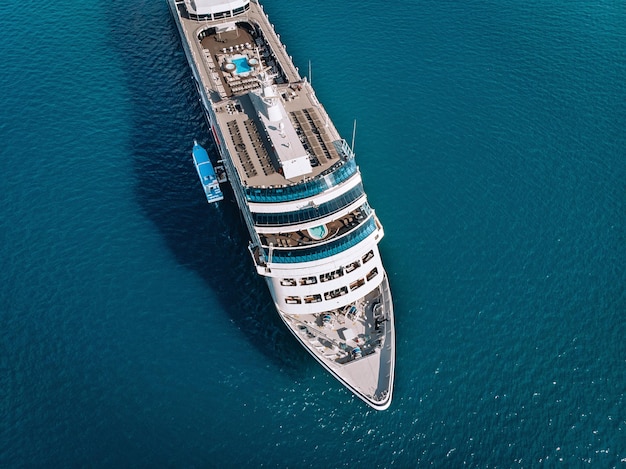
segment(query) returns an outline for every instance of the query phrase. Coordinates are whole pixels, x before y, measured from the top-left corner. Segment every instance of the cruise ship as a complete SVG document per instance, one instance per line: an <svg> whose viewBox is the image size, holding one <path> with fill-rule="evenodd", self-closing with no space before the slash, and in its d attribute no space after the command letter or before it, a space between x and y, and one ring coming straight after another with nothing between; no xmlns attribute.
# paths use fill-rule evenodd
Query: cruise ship
<svg viewBox="0 0 626 469"><path fill-rule="evenodd" d="M368 201L352 148L340 135L306 77L302 77L261 5L256 0L167 0L181 37L181 41L192 72L205 115L225 169L250 237L248 248L257 273L265 279L280 318L304 348L329 372L355 395L376 410L386 410L392 401L395 360L395 337L394 314L388 278L377 247L385 232Z"/></svg>

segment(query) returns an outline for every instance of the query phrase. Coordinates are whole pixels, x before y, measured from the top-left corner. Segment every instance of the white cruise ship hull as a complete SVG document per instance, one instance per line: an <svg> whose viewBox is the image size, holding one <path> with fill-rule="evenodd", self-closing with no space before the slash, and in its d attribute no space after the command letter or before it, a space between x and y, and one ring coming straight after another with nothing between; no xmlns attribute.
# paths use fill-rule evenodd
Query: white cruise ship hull
<svg viewBox="0 0 626 469"><path fill-rule="evenodd" d="M359 398L377 410L388 409L392 399L395 362L395 333L393 305L387 276L377 247L385 232L367 199L353 151L340 136L307 80L302 78L260 5L250 0L168 0L198 91L214 139L250 236L249 251L258 274L265 278L280 317L302 346L328 371Z"/></svg>

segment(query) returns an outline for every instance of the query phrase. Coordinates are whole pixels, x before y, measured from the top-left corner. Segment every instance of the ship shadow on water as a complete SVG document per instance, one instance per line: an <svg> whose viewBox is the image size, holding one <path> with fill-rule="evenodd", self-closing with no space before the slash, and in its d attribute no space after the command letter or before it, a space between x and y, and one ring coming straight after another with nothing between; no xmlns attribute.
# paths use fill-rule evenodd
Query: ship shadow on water
<svg viewBox="0 0 626 469"><path fill-rule="evenodd" d="M119 52L127 79L133 129L130 143L136 181L135 191L138 204L159 231L168 247L180 264L196 273L213 290L222 310L227 313L231 321L253 345L279 368L298 379L304 371L308 356L299 346L278 317L265 282L256 274L247 247L249 238L231 189L223 185L225 199L217 204L208 205L191 160L191 148L195 139L206 148L214 163L218 152L210 137L210 132L204 119L190 71L165 2L159 2L163 11L151 24L153 28L136 35L130 34L143 20L111 12L115 17L116 28L112 32L112 46ZM147 11L156 9L146 4Z"/></svg>

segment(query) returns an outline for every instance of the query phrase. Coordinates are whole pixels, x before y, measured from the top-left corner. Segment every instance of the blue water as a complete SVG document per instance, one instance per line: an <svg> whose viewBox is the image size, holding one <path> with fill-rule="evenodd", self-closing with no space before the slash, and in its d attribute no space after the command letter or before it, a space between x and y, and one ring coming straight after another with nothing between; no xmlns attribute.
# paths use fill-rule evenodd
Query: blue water
<svg viewBox="0 0 626 469"><path fill-rule="evenodd" d="M318 226L312 227L308 229L309 234L314 238L317 239L322 239L327 235L328 231L327 227L324 225L320 225Z"/></svg>
<svg viewBox="0 0 626 469"><path fill-rule="evenodd" d="M0 5L0 142L0 260L0 467L461 467L624 467L626 455L626 209L626 10L619 1L426 1L398 5L377 0L352 3L265 0L265 7L300 70L307 71L310 59L316 92L344 136L350 141L354 119L358 120L355 149L369 199L386 229L381 249L393 288L398 327L395 401L387 412L374 412L344 389L299 347L277 318L264 284L253 271L243 227L233 202L207 205L189 154L194 138L214 152L166 1L84 2L69 0L33 4L10 0Z"/></svg>
<svg viewBox="0 0 626 469"><path fill-rule="evenodd" d="M248 64L248 59L246 58L239 58L237 59L233 59L233 62L236 66L236 73L238 74L249 73L252 69Z"/></svg>

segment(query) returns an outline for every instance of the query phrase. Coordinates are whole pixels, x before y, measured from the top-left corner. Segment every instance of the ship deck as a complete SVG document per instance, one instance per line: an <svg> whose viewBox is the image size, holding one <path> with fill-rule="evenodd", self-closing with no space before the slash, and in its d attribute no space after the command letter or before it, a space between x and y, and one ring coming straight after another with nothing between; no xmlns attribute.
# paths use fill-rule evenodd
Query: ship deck
<svg viewBox="0 0 626 469"><path fill-rule="evenodd" d="M225 20L199 22L181 17L181 23L186 34L204 87L215 113L220 128L241 181L246 186L285 186L313 178L329 170L333 165L340 164L342 158L335 145L341 138L325 110L318 101L310 84L301 77L259 5L251 1L249 10L244 14ZM308 154L312 172L289 180L283 174L270 140L250 98L250 93L259 89L260 83L256 76L260 70L267 70L275 76L274 82L282 105L302 145ZM242 59L256 59L259 65L246 73L228 73L225 69L226 63ZM220 31L224 24L236 25L235 29ZM180 2L177 9L184 12L184 6Z"/></svg>
<svg viewBox="0 0 626 469"><path fill-rule="evenodd" d="M347 386L372 405L386 407L390 401L392 388L395 358L395 342L393 316L388 282L386 277L380 286L370 292L357 303L339 309L317 314L291 315L281 313L283 320L296 337L313 356Z"/></svg>
<svg viewBox="0 0 626 469"><path fill-rule="evenodd" d="M362 358L374 353L384 339L384 323L386 319L381 317L382 309L380 303L380 294L375 291L370 293L355 305L348 305L342 308L317 314L303 314L290 316L298 331L306 341L328 359L344 365L355 360L355 349L359 349Z"/></svg>
<svg viewBox="0 0 626 469"><path fill-rule="evenodd" d="M306 230L299 229L294 231L283 231L278 233L272 232L259 234L262 245L267 246L271 245L275 247L292 247L312 245L318 243L319 239L312 237L310 233ZM327 241L341 236L360 224L367 218L368 214L364 212L361 208L357 209L348 213L325 224L328 233L322 238Z"/></svg>

